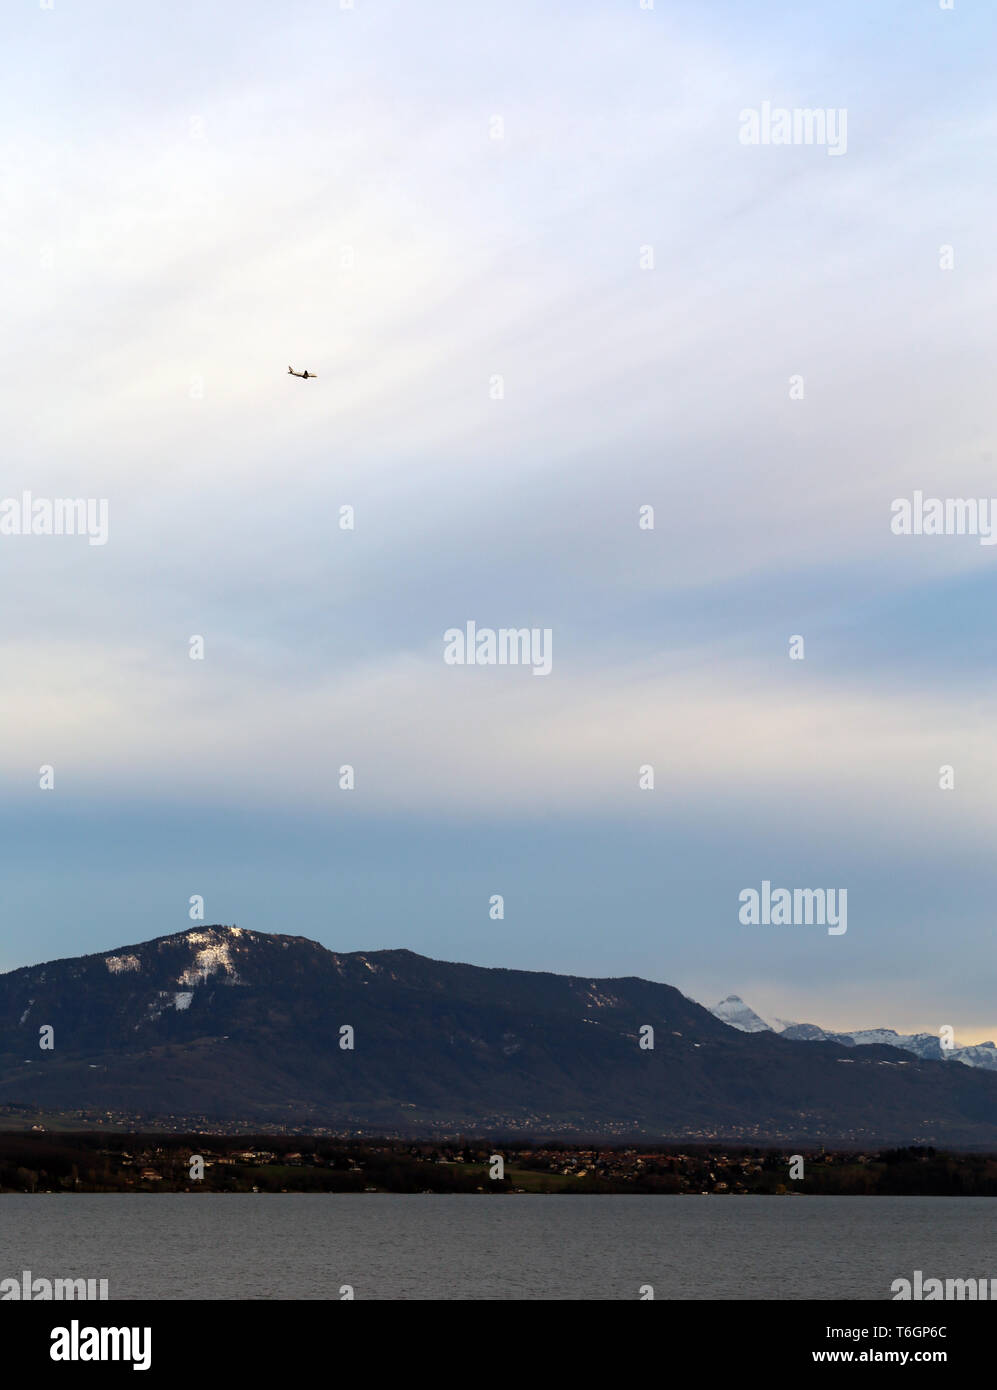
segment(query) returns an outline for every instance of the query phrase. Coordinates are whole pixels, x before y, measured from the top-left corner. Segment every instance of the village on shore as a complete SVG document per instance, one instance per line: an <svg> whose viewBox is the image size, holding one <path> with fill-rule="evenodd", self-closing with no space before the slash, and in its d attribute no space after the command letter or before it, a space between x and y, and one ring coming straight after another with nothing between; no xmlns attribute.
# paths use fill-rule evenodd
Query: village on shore
<svg viewBox="0 0 997 1390"><path fill-rule="evenodd" d="M863 1151L795 1150L707 1145L599 1145L461 1140L452 1143L290 1136L76 1134L35 1131L0 1134L0 1192L42 1194L74 1192L358 1193L503 1194L820 1195L997 1195L997 1155L941 1152L921 1146Z"/></svg>

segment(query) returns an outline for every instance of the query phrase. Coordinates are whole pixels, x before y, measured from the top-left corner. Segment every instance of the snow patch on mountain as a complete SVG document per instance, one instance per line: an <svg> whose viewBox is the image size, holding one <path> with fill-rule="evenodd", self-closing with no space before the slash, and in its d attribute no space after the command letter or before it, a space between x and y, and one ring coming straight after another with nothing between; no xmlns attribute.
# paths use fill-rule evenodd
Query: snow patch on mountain
<svg viewBox="0 0 997 1390"><path fill-rule="evenodd" d="M238 981L238 976L231 958L231 944L227 938L220 938L216 933L203 931L190 931L185 938L187 943L201 948L195 952L194 962L178 976L177 983L181 985L195 985L206 982L210 976L220 971L225 973L233 983Z"/></svg>
<svg viewBox="0 0 997 1390"><path fill-rule="evenodd" d="M619 1006L619 1000L614 996L601 992L594 982L589 982L588 989L583 991L586 1001L586 1007L594 1007L598 1008L615 1007Z"/></svg>
<svg viewBox="0 0 997 1390"><path fill-rule="evenodd" d="M114 974L131 971L137 972L141 970L141 962L135 954L123 954L105 958L105 965L109 972Z"/></svg>

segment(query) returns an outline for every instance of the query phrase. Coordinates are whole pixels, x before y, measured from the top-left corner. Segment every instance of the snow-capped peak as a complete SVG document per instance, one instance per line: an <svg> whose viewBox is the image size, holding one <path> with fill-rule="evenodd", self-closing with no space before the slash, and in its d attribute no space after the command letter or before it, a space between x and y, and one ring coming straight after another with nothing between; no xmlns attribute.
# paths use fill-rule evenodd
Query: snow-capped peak
<svg viewBox="0 0 997 1390"><path fill-rule="evenodd" d="M737 995L729 995L710 1010L713 1015L725 1023L741 1031L751 1033L763 1031L773 1031L772 1026L756 1013Z"/></svg>
<svg viewBox="0 0 997 1390"><path fill-rule="evenodd" d="M871 1045L890 1046L913 1054L921 1059L956 1061L968 1066L997 1071L997 1047L991 1042L952 1048L943 1051L938 1037L933 1034L900 1034L889 1028L859 1030L851 1032L832 1032L811 1024L792 1023L777 1018L768 1023L736 995L730 995L709 1011L719 1020L743 1032L771 1031L784 1034L791 1041L833 1041L848 1047L858 1047Z"/></svg>

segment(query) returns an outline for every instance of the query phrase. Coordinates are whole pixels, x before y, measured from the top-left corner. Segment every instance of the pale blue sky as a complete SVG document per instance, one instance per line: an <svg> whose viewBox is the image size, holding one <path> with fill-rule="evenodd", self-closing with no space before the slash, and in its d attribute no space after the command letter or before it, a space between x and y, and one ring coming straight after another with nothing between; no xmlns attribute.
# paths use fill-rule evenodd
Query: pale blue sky
<svg viewBox="0 0 997 1390"><path fill-rule="evenodd" d="M449 3L188 3L153 12L122 0L61 1L4 16L2 266L6 447L2 495L108 497L111 539L0 538L4 907L0 968L120 945L185 927L188 896L203 893L208 920L310 935L339 950L395 946L485 964L664 979L706 1002L737 991L761 1012L837 1026L955 1027L965 1041L996 1034L992 902L996 896L994 550L969 538L893 537L889 504L917 488L943 496L997 496L993 414L995 11L968 0L834 4L511 3L496 9ZM737 893L764 880L849 889L848 934L740 926ZM553 674L444 666L442 634L467 622L553 629ZM740 111L770 105L847 109L848 152L740 144ZM338 791L340 764L356 766L357 791ZM638 792L637 768L655 765L656 791ZM505 922L488 920L490 894L506 896ZM786 657L794 633L806 636L806 662ZM356 507L356 532L338 530L341 505ZM940 764L956 767L955 791L938 790ZM55 765L55 791L37 789L41 764ZM187 659L193 633L205 635L206 661ZM643 503L656 507L655 531L637 529ZM805 377L805 400L789 400L791 375ZM955 270L939 269L940 246L954 246Z"/></svg>

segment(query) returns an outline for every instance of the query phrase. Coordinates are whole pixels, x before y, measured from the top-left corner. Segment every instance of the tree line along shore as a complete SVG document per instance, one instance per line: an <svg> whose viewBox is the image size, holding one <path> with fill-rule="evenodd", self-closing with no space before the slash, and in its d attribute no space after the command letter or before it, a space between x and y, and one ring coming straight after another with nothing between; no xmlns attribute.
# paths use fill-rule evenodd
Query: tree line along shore
<svg viewBox="0 0 997 1390"><path fill-rule="evenodd" d="M357 1193L632 1193L674 1195L918 1195L997 1196L997 1154L941 1152L921 1146L848 1151L701 1145L597 1145L463 1139L451 1143L313 1137L66 1133L0 1134L0 1192L34 1194L78 1192Z"/></svg>

